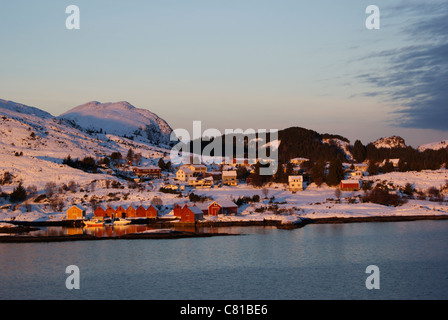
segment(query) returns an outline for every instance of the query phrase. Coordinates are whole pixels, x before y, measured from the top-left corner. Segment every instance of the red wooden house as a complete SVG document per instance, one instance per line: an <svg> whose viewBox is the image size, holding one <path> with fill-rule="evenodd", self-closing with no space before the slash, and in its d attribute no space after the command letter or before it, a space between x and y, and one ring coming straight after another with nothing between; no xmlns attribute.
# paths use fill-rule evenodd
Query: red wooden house
<svg viewBox="0 0 448 320"><path fill-rule="evenodd" d="M140 205L136 210L136 217L141 218L145 218L146 216L146 210L143 205Z"/></svg>
<svg viewBox="0 0 448 320"><path fill-rule="evenodd" d="M99 207L95 209L94 214L95 217L105 217L106 213L106 211L103 207L99 206Z"/></svg>
<svg viewBox="0 0 448 320"><path fill-rule="evenodd" d="M116 209L115 214L115 218L126 218L126 210L121 206L120 206Z"/></svg>
<svg viewBox="0 0 448 320"><path fill-rule="evenodd" d="M128 206L128 208L126 210L126 216L127 218L131 218L136 217L136 209L132 206Z"/></svg>
<svg viewBox="0 0 448 320"><path fill-rule="evenodd" d="M113 218L116 217L116 208L112 206L109 205L106 209L105 211L106 211L105 217Z"/></svg>
<svg viewBox="0 0 448 320"><path fill-rule="evenodd" d="M181 217L182 211L182 207L180 205L176 204L175 203L173 210L173 215L176 217Z"/></svg>
<svg viewBox="0 0 448 320"><path fill-rule="evenodd" d="M157 209L153 206L152 205L146 209L146 217L149 218L157 218L158 214L158 213Z"/></svg>
<svg viewBox="0 0 448 320"><path fill-rule="evenodd" d="M215 216L219 214L223 214L227 215L232 214L237 214L238 212L238 206L232 201L224 200L220 200L222 201L215 201L211 203L208 207L208 215Z"/></svg>
<svg viewBox="0 0 448 320"><path fill-rule="evenodd" d="M136 213L136 217L141 218L157 218L158 214L158 210L153 206L152 205L147 208L146 208L142 205L141 205L137 208Z"/></svg>
<svg viewBox="0 0 448 320"><path fill-rule="evenodd" d="M360 181L358 180L342 180L340 183L340 190L345 191L356 191L360 190Z"/></svg>
<svg viewBox="0 0 448 320"><path fill-rule="evenodd" d="M182 209L181 222L184 223L194 223L203 218L203 211L196 206L194 206L188 207L187 205Z"/></svg>

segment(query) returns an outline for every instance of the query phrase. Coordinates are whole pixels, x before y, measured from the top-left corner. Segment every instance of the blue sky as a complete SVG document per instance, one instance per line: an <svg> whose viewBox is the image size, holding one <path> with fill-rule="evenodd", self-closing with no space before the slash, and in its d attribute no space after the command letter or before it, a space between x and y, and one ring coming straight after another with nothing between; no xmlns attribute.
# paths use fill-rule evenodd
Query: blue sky
<svg viewBox="0 0 448 320"><path fill-rule="evenodd" d="M202 128L230 128L279 129L296 126L338 134L367 143L383 136L400 135L412 146L448 138L448 126L443 120L448 119L446 87L448 78L446 54L448 5L442 1L384 1L326 0L310 1L288 0L235 0L81 1L32 1L16 0L2 3L0 14L1 63L0 84L0 98L38 107L56 116L78 105L94 100L103 102L127 101L137 107L146 108L162 117L174 128L191 129L193 120L202 120ZM369 30L365 28L366 6L374 3L381 9L381 30ZM81 15L81 30L67 30L65 8L72 4L78 5Z"/></svg>

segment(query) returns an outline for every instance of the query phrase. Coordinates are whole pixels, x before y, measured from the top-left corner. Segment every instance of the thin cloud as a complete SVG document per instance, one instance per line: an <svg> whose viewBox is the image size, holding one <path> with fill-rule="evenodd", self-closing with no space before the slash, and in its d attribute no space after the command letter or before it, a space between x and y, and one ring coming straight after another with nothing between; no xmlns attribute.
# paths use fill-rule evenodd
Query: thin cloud
<svg viewBox="0 0 448 320"><path fill-rule="evenodd" d="M365 73L356 77L360 80L369 83L379 90L367 92L363 95L370 96L381 95L401 106L401 108L393 112L396 118L396 125L403 127L444 130L448 130L448 2L430 4L412 3L394 7L402 13L404 7L412 17L417 19L412 24L401 29L401 33L415 44L392 50L387 50L376 54L376 58L383 59L385 68L380 71Z"/></svg>

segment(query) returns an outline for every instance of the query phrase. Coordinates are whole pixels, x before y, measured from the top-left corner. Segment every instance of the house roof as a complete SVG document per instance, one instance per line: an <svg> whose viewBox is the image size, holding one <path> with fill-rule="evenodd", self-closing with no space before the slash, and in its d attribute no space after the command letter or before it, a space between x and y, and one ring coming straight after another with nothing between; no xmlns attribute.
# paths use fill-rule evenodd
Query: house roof
<svg viewBox="0 0 448 320"><path fill-rule="evenodd" d="M359 184L360 182L360 180L341 180L341 183L344 184L357 184L355 183Z"/></svg>
<svg viewBox="0 0 448 320"><path fill-rule="evenodd" d="M237 172L232 170L228 171L223 171L222 174L223 178L225 176L235 177L237 176Z"/></svg>
<svg viewBox="0 0 448 320"><path fill-rule="evenodd" d="M189 209L195 214L203 214L203 211L197 206L188 206Z"/></svg>
<svg viewBox="0 0 448 320"><path fill-rule="evenodd" d="M237 206L233 201L229 200L219 200L211 202L208 206L210 206L214 203L216 203L222 207L224 208L235 207Z"/></svg>
<svg viewBox="0 0 448 320"><path fill-rule="evenodd" d="M69 208L71 208L75 207L81 210L82 211L86 210L85 209L85 208L79 205L73 205Z"/></svg>
<svg viewBox="0 0 448 320"><path fill-rule="evenodd" d="M288 177L288 181L291 182L293 180L298 180L303 181L303 176L299 175L293 175L295 176L290 176Z"/></svg>
<svg viewBox="0 0 448 320"><path fill-rule="evenodd" d="M177 171L180 172L178 171L183 171L185 173L191 173L191 175L194 171L188 168L181 168Z"/></svg>

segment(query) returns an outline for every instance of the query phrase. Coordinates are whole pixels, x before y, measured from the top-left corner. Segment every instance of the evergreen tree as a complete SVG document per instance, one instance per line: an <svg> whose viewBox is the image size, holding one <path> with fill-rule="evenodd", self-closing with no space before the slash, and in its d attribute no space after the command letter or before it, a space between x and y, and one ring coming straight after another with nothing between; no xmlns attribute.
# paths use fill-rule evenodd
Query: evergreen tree
<svg viewBox="0 0 448 320"><path fill-rule="evenodd" d="M337 158L330 162L329 172L326 181L329 186L334 186L339 185L340 181L344 179L344 172L342 162Z"/></svg>
<svg viewBox="0 0 448 320"><path fill-rule="evenodd" d="M370 175L374 175L378 174L378 166L374 161L370 161L369 164L369 165L367 170Z"/></svg>
<svg viewBox="0 0 448 320"><path fill-rule="evenodd" d="M389 161L389 160L388 158L382 168L382 173L388 173L394 171L394 167L393 163Z"/></svg>
<svg viewBox="0 0 448 320"><path fill-rule="evenodd" d="M356 161L361 162L365 161L366 155L366 147L362 144L360 140L356 140L354 144L352 152L353 156L356 160Z"/></svg>
<svg viewBox="0 0 448 320"><path fill-rule="evenodd" d="M22 185L22 183L19 183L19 184L13 191L10 195L10 198L11 202L17 202L24 201L26 198L27 194L25 189Z"/></svg>
<svg viewBox="0 0 448 320"><path fill-rule="evenodd" d="M323 182L325 182L325 163L321 161L316 161L311 169L311 178L314 183L318 186L322 185Z"/></svg>
<svg viewBox="0 0 448 320"><path fill-rule="evenodd" d="M131 147L128 151L126 158L129 162L133 162L134 158L134 153Z"/></svg>
<svg viewBox="0 0 448 320"><path fill-rule="evenodd" d="M158 162L158 166L162 169L160 170L165 170L165 163L161 157Z"/></svg>

